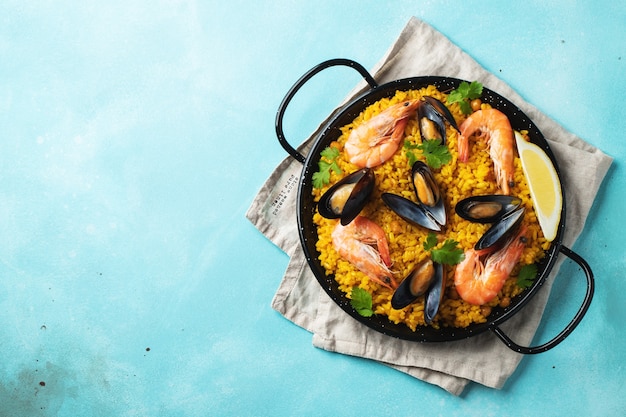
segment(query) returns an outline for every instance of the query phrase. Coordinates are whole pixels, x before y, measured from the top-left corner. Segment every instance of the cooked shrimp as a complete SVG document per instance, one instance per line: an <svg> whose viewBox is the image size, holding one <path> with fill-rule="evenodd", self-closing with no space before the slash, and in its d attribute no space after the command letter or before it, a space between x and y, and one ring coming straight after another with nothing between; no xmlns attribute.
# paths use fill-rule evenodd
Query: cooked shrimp
<svg viewBox="0 0 626 417"><path fill-rule="evenodd" d="M359 216L346 226L343 226L338 222L332 234L332 238L333 244L339 255L348 261L374 281L388 288L395 289L397 285L389 268L391 265L391 260L387 240L383 229L371 220L363 216Z"/></svg>
<svg viewBox="0 0 626 417"><path fill-rule="evenodd" d="M476 305L486 304L494 298L502 288L514 267L518 262L524 249L526 241L526 229L524 225L516 236L506 245L497 251L487 255L486 261L482 260L481 252L471 249L465 252L465 258L456 268L454 281L457 293L468 303Z"/></svg>
<svg viewBox="0 0 626 417"><path fill-rule="evenodd" d="M352 130L344 147L350 162L361 168L378 166L393 156L399 147L404 136L404 130L408 122L408 118L419 106L421 100L409 100L391 106Z"/></svg>
<svg viewBox="0 0 626 417"><path fill-rule="evenodd" d="M482 134L481 136L486 138L490 151L490 156L493 162L498 185L503 193L508 195L510 192L510 187L514 185L514 140L513 131L506 115L496 109L483 109L473 113L459 126L460 134L458 141L459 160L466 162L469 157L469 137L479 130Z"/></svg>

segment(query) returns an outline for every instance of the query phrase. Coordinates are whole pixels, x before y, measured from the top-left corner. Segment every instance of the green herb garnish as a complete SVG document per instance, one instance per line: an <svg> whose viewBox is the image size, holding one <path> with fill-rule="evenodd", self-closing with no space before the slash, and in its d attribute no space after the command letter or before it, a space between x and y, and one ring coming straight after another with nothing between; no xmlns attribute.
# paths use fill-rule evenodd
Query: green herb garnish
<svg viewBox="0 0 626 417"><path fill-rule="evenodd" d="M433 261L443 264L451 265L455 265L461 262L465 257L463 250L457 247L458 243L457 241L451 239L447 239L444 243L441 248L431 250L431 254Z"/></svg>
<svg viewBox="0 0 626 417"><path fill-rule="evenodd" d="M467 115L473 112L469 101L478 98L482 95L483 85L475 80L469 83L462 81L457 89L451 91L447 98L447 102L450 104L454 103L458 103L462 112Z"/></svg>
<svg viewBox="0 0 626 417"><path fill-rule="evenodd" d="M404 143L404 148L406 152L406 155L408 159L409 166L413 166L413 165L418 159L414 152L412 152L413 150L418 149L418 145L414 144L407 140L405 140Z"/></svg>
<svg viewBox="0 0 626 417"><path fill-rule="evenodd" d="M436 234L432 232L427 235L427 237L425 241L424 240L423 246L426 251L430 251L432 249L438 244L438 240Z"/></svg>
<svg viewBox="0 0 626 417"><path fill-rule="evenodd" d="M517 285L522 288L527 288L531 286L534 281L536 277L538 268L536 264L529 264L521 267L517 279Z"/></svg>
<svg viewBox="0 0 626 417"><path fill-rule="evenodd" d="M363 317L371 317L374 313L372 306L373 306L372 297L370 293L364 289L359 287L353 287L350 297L350 303L355 310Z"/></svg>
<svg viewBox="0 0 626 417"><path fill-rule="evenodd" d="M451 161L452 157L447 146L443 144L441 139L431 139L423 141L424 142L416 147L421 150L429 167L437 169Z"/></svg>
<svg viewBox="0 0 626 417"><path fill-rule="evenodd" d="M431 139L423 141L421 144L414 144L407 140L404 143L404 147L408 161L410 167L418 160L418 156L412 151L419 150L426 160L427 165L433 169L437 169L451 161L451 155L447 146L442 143L441 139Z"/></svg>
<svg viewBox="0 0 626 417"><path fill-rule="evenodd" d="M452 239L447 239L440 248L434 249L438 244L438 240L436 234L432 232L430 232L423 244L424 249L431 252L432 261L442 264L455 265L464 260L465 256L463 250L457 247L458 242Z"/></svg>
<svg viewBox="0 0 626 417"><path fill-rule="evenodd" d="M335 159L340 155L339 149L332 147L326 147L321 153L321 158L318 163L319 168L318 172L314 173L312 177L313 181L313 188L322 188L330 182L330 172L331 170L340 175L342 172Z"/></svg>

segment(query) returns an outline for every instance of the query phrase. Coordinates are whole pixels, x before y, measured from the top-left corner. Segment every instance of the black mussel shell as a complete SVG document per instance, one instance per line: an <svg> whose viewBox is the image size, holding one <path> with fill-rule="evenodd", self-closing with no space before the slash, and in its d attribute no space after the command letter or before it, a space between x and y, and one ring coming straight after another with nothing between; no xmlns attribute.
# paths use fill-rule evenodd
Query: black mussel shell
<svg viewBox="0 0 626 417"><path fill-rule="evenodd" d="M431 324L440 307L446 287L446 274L445 276L443 265L435 263L435 275L427 292L424 303L424 319L427 324Z"/></svg>
<svg viewBox="0 0 626 417"><path fill-rule="evenodd" d="M347 225L360 213L367 203L375 187L375 176L373 171L368 168L364 168L345 177L328 189L318 202L318 210L321 215L326 218L333 219L339 218L342 225Z"/></svg>
<svg viewBox="0 0 626 417"><path fill-rule="evenodd" d="M391 301L392 308L397 309L401 309L409 305L415 301L428 290L437 273L436 268L436 264L429 258L418 264L400 284L393 294Z"/></svg>
<svg viewBox="0 0 626 417"><path fill-rule="evenodd" d="M421 137L424 140L440 138L444 145L446 141L446 130L445 123L448 122L455 130L459 131L457 123L449 110L441 101L429 96L425 96L417 110L417 119ZM433 123L437 131L437 135L429 134L424 125L424 119L426 119L426 125Z"/></svg>
<svg viewBox="0 0 626 417"><path fill-rule="evenodd" d="M398 195L390 193L383 193L381 197L387 206L402 218L407 221L437 232L441 231L441 226L432 215L424 206Z"/></svg>
<svg viewBox="0 0 626 417"><path fill-rule="evenodd" d="M426 102L422 102L417 111L417 119L422 141L433 139L441 139L442 143L445 143L446 137L445 123L439 112L432 106ZM436 128L436 132L431 131Z"/></svg>
<svg viewBox="0 0 626 417"><path fill-rule="evenodd" d="M515 234L521 225L525 212L524 206L519 208L510 212L504 216L497 222L492 225L483 235L474 246L474 249L478 251L491 252L499 249L509 238Z"/></svg>
<svg viewBox="0 0 626 417"><path fill-rule="evenodd" d="M416 161L412 167L412 181L414 189L418 202L424 206L425 210L429 212L439 225L444 226L446 223L446 213L444 203L440 190L428 165L422 161Z"/></svg>
<svg viewBox="0 0 626 417"><path fill-rule="evenodd" d="M459 129L455 119L449 110L445 105L445 104L431 96L424 96L423 99L435 109L445 121L447 121L458 133ZM444 131L444 138L445 136L445 129Z"/></svg>
<svg viewBox="0 0 626 417"><path fill-rule="evenodd" d="M493 223L497 221L507 214L518 208L521 204L521 199L517 197L505 195L481 195L469 197L457 203L455 207L456 213L461 217L467 220L478 223Z"/></svg>

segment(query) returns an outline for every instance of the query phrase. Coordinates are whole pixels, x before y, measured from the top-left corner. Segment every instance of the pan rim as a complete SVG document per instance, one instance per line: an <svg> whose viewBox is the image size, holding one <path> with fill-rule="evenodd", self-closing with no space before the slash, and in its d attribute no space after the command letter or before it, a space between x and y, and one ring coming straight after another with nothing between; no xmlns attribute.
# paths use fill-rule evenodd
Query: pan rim
<svg viewBox="0 0 626 417"><path fill-rule="evenodd" d="M557 235L538 266L538 274L532 285L512 300L510 306L505 308L496 307L485 323L472 324L464 328L419 326L414 331L404 324L394 324L385 316L362 317L351 306L349 300L339 288L333 275L326 275L317 258L319 254L315 248L317 233L312 217L315 210L312 194L312 176L321 152L338 132L339 128L350 122L367 106L385 97L393 96L395 92L421 88L431 84L443 91L454 89L464 80L457 78L431 75L399 79L382 84L358 94L344 105L332 113L314 138L313 143L304 163L297 194L297 216L300 241L308 264L321 287L342 310L357 321L374 330L389 336L405 340L420 342L446 342L460 340L480 334L501 324L517 314L534 296L542 286L552 270L561 247L566 216L565 197L559 167L547 141L537 126L522 110L506 98L487 87L483 87L482 100L507 114L514 130L528 130L531 141L539 146L545 151L555 167L563 195L563 203Z"/></svg>

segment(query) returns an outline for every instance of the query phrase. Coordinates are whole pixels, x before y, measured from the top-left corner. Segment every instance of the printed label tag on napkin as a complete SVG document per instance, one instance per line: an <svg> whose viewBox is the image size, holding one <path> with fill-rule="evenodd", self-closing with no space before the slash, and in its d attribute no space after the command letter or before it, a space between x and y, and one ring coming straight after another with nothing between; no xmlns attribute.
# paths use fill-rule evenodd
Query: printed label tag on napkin
<svg viewBox="0 0 626 417"><path fill-rule="evenodd" d="M285 174L278 182L279 186L275 190L269 201L268 214L275 218L279 218L287 214L283 212L285 208L291 209L290 204L287 203L292 192L295 192L299 181L299 176L290 172L285 172Z"/></svg>
<svg viewBox="0 0 626 417"><path fill-rule="evenodd" d="M255 201L248 211L246 215L250 220L264 235L285 252L290 255L300 246L297 228L296 199L302 169L302 165L293 158L286 158L268 179L259 192Z"/></svg>

